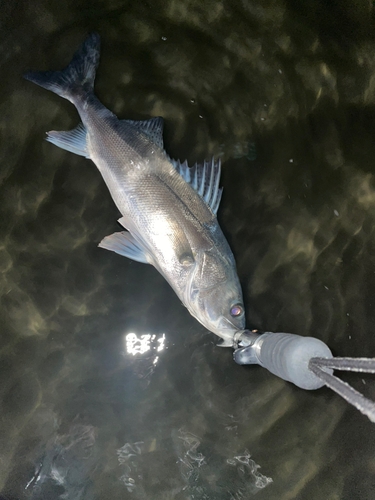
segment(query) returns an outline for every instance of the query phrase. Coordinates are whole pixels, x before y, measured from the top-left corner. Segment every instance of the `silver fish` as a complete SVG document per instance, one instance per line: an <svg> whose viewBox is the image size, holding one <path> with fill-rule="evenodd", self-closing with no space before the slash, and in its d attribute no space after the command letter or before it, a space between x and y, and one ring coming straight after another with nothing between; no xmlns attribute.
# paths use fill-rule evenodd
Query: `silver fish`
<svg viewBox="0 0 375 500"><path fill-rule="evenodd" d="M168 157L164 150L162 135L163 131L163 120L159 117L144 121L120 120L100 102L94 94L94 81L100 53L100 37L94 33L88 37L75 54L70 64L62 71L28 72L25 78L71 101L75 106L82 121L75 130L62 132L50 131L47 140L61 148L91 159L99 170L122 217L118 221L127 231L117 232L104 238L99 246L140 262L152 264L165 278L192 315L209 330L224 339L223 345L233 345L233 337L236 332L244 329L245 321L242 293L236 270L234 257L217 221L216 215L222 191L219 187L220 162L209 161L189 168L186 162L181 163Z"/></svg>

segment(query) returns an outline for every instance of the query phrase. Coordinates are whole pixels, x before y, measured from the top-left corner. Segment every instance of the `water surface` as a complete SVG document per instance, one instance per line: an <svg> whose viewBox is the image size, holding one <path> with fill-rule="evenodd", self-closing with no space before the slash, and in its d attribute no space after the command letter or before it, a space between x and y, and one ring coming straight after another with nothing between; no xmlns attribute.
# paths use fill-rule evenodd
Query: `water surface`
<svg viewBox="0 0 375 500"><path fill-rule="evenodd" d="M375 497L374 425L330 391L305 392L257 367L239 367L232 360L232 350L216 348L218 340L191 317L162 277L150 266L139 264L96 247L103 237L117 230L117 210L92 162L60 150L44 141L45 130L71 130L79 121L72 104L21 79L25 70L62 69L89 31L98 31L102 38L102 54L96 88L100 100L121 118L142 119L160 115L165 118L165 146L171 156L194 163L213 156L222 156L224 193L218 218L235 254L245 298L248 327L310 335L323 339L336 355L373 356L375 308L375 28L372 2L222 1L159 0L136 2L82 0L78 2L8 2L1 7L0 199L1 203L0 292L1 302L0 371L1 383L0 492L9 499L54 499L83 500L116 499L237 500L245 498L292 500L369 500ZM369 397L375 398L374 378L355 375L344 378Z"/></svg>

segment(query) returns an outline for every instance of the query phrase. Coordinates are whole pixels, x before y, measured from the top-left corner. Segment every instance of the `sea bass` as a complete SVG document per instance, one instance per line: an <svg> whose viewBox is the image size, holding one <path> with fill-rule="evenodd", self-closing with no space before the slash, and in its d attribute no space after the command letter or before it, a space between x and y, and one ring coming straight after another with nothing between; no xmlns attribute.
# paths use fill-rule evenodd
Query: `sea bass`
<svg viewBox="0 0 375 500"><path fill-rule="evenodd" d="M94 93L94 81L100 53L100 36L92 33L75 54L70 64L63 71L28 72L25 78L69 100L75 105L82 122L73 130L60 132L50 131L47 140L59 147L92 160L99 170L122 217L117 221L127 230L104 237L99 246L139 262L151 264L161 273L193 316L209 330L224 339L223 345L232 345L235 332L244 329L245 321L242 293L232 252L219 226L216 216L222 191L219 187L220 162L209 161L192 167L168 157L163 146L163 119L159 117L144 121L120 120L100 102Z"/></svg>

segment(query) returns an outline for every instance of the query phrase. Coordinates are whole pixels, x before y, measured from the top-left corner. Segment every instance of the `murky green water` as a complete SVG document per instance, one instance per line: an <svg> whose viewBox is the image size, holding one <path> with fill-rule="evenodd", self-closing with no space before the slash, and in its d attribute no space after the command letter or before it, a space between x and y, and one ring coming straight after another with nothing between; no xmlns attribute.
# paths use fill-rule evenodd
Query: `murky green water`
<svg viewBox="0 0 375 500"><path fill-rule="evenodd" d="M97 30L102 38L102 54L96 88L99 99L121 118L144 119L161 114L165 120L165 145L171 156L195 162L214 155L222 157L224 193L218 218L235 254L246 301L247 326L315 336L325 341L336 355L375 356L375 29L373 5L367 1L315 2L279 1L152 1L7 2L1 6L0 201L1 334L0 339L0 492L9 499L88 500L116 499L237 500L251 498L289 500L372 500L375 496L374 425L328 390L308 393L278 379L261 368L234 365L231 350L215 347L218 340L191 317L156 270L97 248L99 240L117 230L118 213L96 168L91 162L58 149L43 140L47 130L69 130L79 122L72 104L21 79L25 70L61 69L88 33ZM359 390L375 398L375 378L345 377Z"/></svg>

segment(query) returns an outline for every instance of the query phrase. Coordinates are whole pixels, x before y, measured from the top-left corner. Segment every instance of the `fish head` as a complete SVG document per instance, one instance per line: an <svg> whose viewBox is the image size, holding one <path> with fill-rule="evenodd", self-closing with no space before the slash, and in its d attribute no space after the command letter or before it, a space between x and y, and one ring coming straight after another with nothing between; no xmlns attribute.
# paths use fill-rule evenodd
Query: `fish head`
<svg viewBox="0 0 375 500"><path fill-rule="evenodd" d="M234 259L225 258L218 254L211 252L204 252L201 256L197 263L195 271L187 289L185 304L191 314L202 324L209 330L222 338L230 344L236 332L245 328L245 316L242 292L235 266Z"/></svg>

